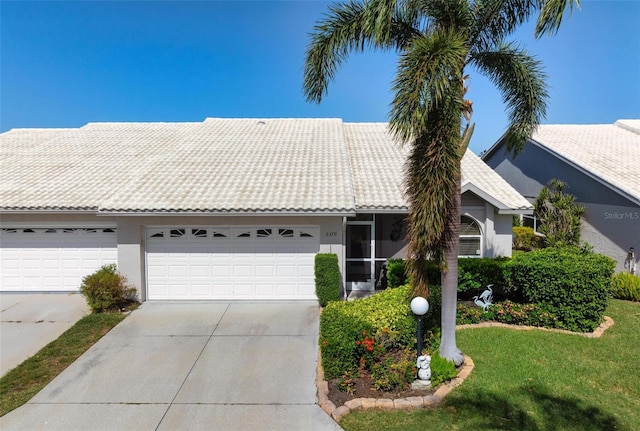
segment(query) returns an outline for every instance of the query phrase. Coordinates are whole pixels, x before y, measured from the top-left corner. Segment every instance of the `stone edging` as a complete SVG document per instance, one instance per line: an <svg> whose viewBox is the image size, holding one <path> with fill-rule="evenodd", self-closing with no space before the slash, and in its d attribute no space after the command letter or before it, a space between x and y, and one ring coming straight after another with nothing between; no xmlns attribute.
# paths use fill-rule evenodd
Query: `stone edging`
<svg viewBox="0 0 640 431"><path fill-rule="evenodd" d="M470 374L474 367L474 364L471 358L465 355L463 364L459 372L457 377L449 381L438 386L434 393L422 397L418 396L396 399L357 398L348 401L343 405L337 407L328 397L329 390L327 381L325 381L319 353L318 357L317 376L317 381L316 379L318 403L323 410L328 414L337 422L353 410L368 409L402 410L407 409L428 407L440 404L452 389L460 385Z"/></svg>
<svg viewBox="0 0 640 431"><path fill-rule="evenodd" d="M604 316L604 320L592 333L581 333L560 329L531 326L512 325L498 322L492 322L492 321L473 324L457 325L455 329L489 328L499 327L502 328L507 328L517 330L538 330L575 335L591 338L598 338L602 336L605 330L614 325L613 319L607 316Z"/></svg>

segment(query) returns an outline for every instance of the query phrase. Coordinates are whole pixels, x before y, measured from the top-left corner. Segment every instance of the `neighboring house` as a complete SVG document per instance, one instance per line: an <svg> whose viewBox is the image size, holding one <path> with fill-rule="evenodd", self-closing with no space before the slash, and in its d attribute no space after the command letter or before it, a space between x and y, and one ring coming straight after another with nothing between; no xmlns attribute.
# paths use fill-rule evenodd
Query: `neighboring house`
<svg viewBox="0 0 640 431"><path fill-rule="evenodd" d="M504 141L500 140L483 156L483 160L532 203L535 199L541 188L554 178L562 180L568 184L567 192L575 196L577 201L585 207L581 240L592 245L597 252L610 256L618 263L617 270L621 271L630 246L640 250L640 120L619 120L615 124L593 125L541 125L521 154L514 158L505 151Z"/></svg>
<svg viewBox="0 0 640 431"><path fill-rule="evenodd" d="M76 129L15 129L0 135L0 279L2 291L77 291L82 278L105 263L116 262L121 273L139 289L141 300L194 299L315 299L314 257L317 252L338 254L346 289L373 289L383 261L390 257L404 255L407 206L402 186L405 153L388 134L386 123L352 124L336 119L209 119L199 123L91 123ZM531 214L532 206L474 154L468 151L463 160L461 253L470 256L508 256L511 252L511 230L513 214Z"/></svg>

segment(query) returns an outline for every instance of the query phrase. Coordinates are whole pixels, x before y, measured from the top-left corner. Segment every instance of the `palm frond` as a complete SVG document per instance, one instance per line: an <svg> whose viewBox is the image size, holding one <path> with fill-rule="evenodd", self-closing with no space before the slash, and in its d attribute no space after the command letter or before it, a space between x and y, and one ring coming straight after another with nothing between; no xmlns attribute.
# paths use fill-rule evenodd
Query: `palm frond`
<svg viewBox="0 0 640 431"><path fill-rule="evenodd" d="M539 7L540 0L487 0L483 1L477 1L473 6L473 13L475 17L472 33L470 37L470 42L472 50L476 52L480 52L491 49L498 44L514 31L517 27L526 21Z"/></svg>
<svg viewBox="0 0 640 431"><path fill-rule="evenodd" d="M546 76L543 71L541 63L524 50L517 48L510 44L502 44L498 50L473 54L469 61L481 71L486 74L502 93L503 100L507 107L509 125L506 135L506 146L514 154L519 153L528 139L535 130L546 114L547 87L545 83Z"/></svg>
<svg viewBox="0 0 640 431"><path fill-rule="evenodd" d="M390 129L401 142L405 142L421 134L427 127L428 117L432 111L439 109L445 97L453 92L457 94L461 86L460 79L467 54L467 49L464 37L454 32L444 31L437 31L413 39L412 43L403 53L399 61L398 70L393 86L394 95L390 115ZM457 87L452 90L451 85Z"/></svg>
<svg viewBox="0 0 640 431"><path fill-rule="evenodd" d="M329 12L315 27L310 36L311 40L307 48L305 62L303 90L307 100L320 103L327 90L329 82L333 80L337 71L351 52L363 52L366 48L375 49L402 49L418 32L412 25L412 21L405 21L402 11L398 9L396 0L370 0L365 2L355 2L343 3L330 6Z"/></svg>
<svg viewBox="0 0 640 431"><path fill-rule="evenodd" d="M535 35L538 38L545 34L552 35L556 33L560 26L566 9L568 8L571 13L574 7L580 8L580 0L542 0L541 4L540 13L536 24Z"/></svg>
<svg viewBox="0 0 640 431"><path fill-rule="evenodd" d="M471 27L473 23L473 15L471 14L470 3L468 0L417 0L420 9L424 15L429 16L436 28L442 29L463 31Z"/></svg>

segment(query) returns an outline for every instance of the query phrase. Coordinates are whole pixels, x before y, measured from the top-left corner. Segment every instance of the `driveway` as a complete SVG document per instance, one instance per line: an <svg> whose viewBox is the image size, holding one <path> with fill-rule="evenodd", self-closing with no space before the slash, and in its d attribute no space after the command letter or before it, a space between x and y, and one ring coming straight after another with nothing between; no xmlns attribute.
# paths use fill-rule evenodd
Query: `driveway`
<svg viewBox="0 0 640 431"><path fill-rule="evenodd" d="M82 295L75 293L17 293L1 292L0 300L0 375L3 375L36 353L50 342L56 339L81 318L90 312L85 299Z"/></svg>
<svg viewBox="0 0 640 431"><path fill-rule="evenodd" d="M183 303L146 302L97 343L25 405L0 418L0 429L5 430L324 430L341 430L339 426L324 413L317 404L315 383L319 318L317 302L229 302Z"/></svg>

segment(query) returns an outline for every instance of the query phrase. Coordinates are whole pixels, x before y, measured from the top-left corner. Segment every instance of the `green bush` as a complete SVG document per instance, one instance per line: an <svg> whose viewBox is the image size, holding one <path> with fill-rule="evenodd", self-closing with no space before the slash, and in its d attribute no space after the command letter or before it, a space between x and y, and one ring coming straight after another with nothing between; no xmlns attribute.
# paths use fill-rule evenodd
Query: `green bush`
<svg viewBox="0 0 640 431"><path fill-rule="evenodd" d="M494 299L503 295L505 283L504 272L504 266L509 260L509 258L499 257L501 258L459 258L459 282L458 291L460 299L470 299L475 295L479 295L488 285L493 284L492 289L494 293Z"/></svg>
<svg viewBox="0 0 640 431"><path fill-rule="evenodd" d="M459 282L458 291L462 299L469 299L474 295L479 294L488 284L493 284L494 296L501 294L505 283L503 266L510 259L506 258L460 258L458 262L459 266L459 275L458 273ZM389 287L396 287L406 284L408 281L406 273L406 264L404 260L400 259L390 259L387 268L387 277ZM428 261L426 266L427 268L427 277L430 288L441 284L441 278L440 270L434 261Z"/></svg>
<svg viewBox="0 0 640 431"><path fill-rule="evenodd" d="M103 266L95 272L83 278L82 284L80 290L87 302L92 312L97 313L118 309L126 305L130 302L135 299L137 291L135 287L128 285L126 278L117 272L116 268L116 264L109 264Z"/></svg>
<svg viewBox="0 0 640 431"><path fill-rule="evenodd" d="M387 265L387 282L389 288L393 288L401 286L407 284L407 275L406 271L405 262L403 259L389 259Z"/></svg>
<svg viewBox="0 0 640 431"><path fill-rule="evenodd" d="M443 358L438 354L440 353L436 351L431 357L431 362L430 364L432 376L431 377L431 383L432 387L435 387L441 383L454 378L457 376L458 372L453 362Z"/></svg>
<svg viewBox="0 0 640 431"><path fill-rule="evenodd" d="M318 298L320 306L325 307L331 301L336 301L340 299L341 274L340 273L337 255L333 254L317 254L315 258L315 276L316 294Z"/></svg>
<svg viewBox="0 0 640 431"><path fill-rule="evenodd" d="M617 299L620 299L640 302L640 277L627 272L617 273L612 279L611 288L612 296Z"/></svg>
<svg viewBox="0 0 640 431"><path fill-rule="evenodd" d="M549 248L522 254L517 256L505 264L506 288L518 302L533 303L558 319L556 326L573 331L586 332L594 330L602 320L610 295L611 276L616 263L608 257L588 252L583 249L575 248Z"/></svg>
<svg viewBox="0 0 640 431"><path fill-rule="evenodd" d="M393 349L401 349L415 344L416 322L410 310L410 290L408 285L393 289L389 289L370 297L353 301L330 302L324 309L320 319L320 335L319 340L322 356L322 363L326 378L330 379L356 372L360 364L360 359L364 357L366 362L375 362L383 353ZM367 352L365 340L373 339L374 352ZM375 354L369 360L368 353Z"/></svg>
<svg viewBox="0 0 640 431"><path fill-rule="evenodd" d="M540 244L539 237L535 235L533 228L529 227L513 226L513 248L517 250L530 251L539 248Z"/></svg>

